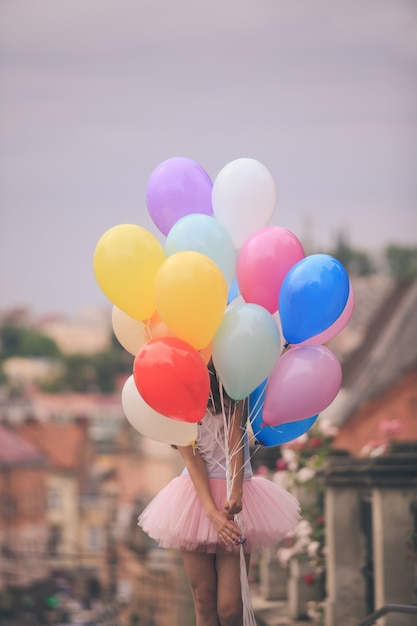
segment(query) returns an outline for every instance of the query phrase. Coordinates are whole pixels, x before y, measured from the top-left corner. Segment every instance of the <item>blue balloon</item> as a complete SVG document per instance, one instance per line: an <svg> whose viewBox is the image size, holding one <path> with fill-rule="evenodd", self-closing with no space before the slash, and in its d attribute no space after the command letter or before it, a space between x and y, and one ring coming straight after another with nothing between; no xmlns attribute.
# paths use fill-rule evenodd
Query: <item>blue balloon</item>
<svg viewBox="0 0 417 626"><path fill-rule="evenodd" d="M228 294L228 304L230 303L237 298L240 294L237 280L236 275L235 275L232 281Z"/></svg>
<svg viewBox="0 0 417 626"><path fill-rule="evenodd" d="M332 256L324 254L314 254L306 257L295 264L286 275L282 284L279 299L279 310L283 334L288 344L298 344L322 332L336 321L344 310L349 294L349 277L343 265Z"/></svg>
<svg viewBox="0 0 417 626"><path fill-rule="evenodd" d="M318 415L298 421L281 424L278 426L268 426L263 424L262 417L262 410L264 402L265 392L268 379L265 379L250 395L248 401L249 419L257 443L267 447L271 447L287 443L297 438L306 432L314 423L317 419Z"/></svg>

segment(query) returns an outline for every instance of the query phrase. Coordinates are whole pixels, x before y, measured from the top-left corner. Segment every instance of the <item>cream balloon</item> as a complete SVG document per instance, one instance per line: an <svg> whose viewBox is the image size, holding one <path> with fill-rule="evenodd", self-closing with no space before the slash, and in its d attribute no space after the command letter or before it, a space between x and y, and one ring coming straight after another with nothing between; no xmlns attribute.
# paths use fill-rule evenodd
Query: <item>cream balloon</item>
<svg viewBox="0 0 417 626"><path fill-rule="evenodd" d="M185 446L194 444L197 436L197 423L184 422L166 417L153 410L143 399L136 386L133 376L132 374L127 380L122 390L121 399L123 411L127 419L134 429L143 435L157 441L179 446Z"/></svg>
<svg viewBox="0 0 417 626"><path fill-rule="evenodd" d="M134 357L147 340L146 327L144 323L131 317L117 307L113 305L112 314L112 325L114 333L120 344Z"/></svg>

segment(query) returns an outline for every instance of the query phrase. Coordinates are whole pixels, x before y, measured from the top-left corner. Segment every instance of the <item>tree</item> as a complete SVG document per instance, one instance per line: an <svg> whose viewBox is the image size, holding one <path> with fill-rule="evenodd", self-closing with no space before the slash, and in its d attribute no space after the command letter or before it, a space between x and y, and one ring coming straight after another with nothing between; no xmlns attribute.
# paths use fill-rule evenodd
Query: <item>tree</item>
<svg viewBox="0 0 417 626"><path fill-rule="evenodd" d="M7 322L0 327L0 359L3 360L12 356L57 358L60 354L60 350L53 339L36 330L28 328L22 328L9 322Z"/></svg>
<svg viewBox="0 0 417 626"><path fill-rule="evenodd" d="M417 276L417 247L401 247L394 245L389 245L385 252L385 255L390 274L398 278L411 278Z"/></svg>
<svg viewBox="0 0 417 626"><path fill-rule="evenodd" d="M350 275L355 275L359 276L368 275L375 272L375 269L369 256L365 252L354 249L348 244L342 232L338 237L336 247L330 251L330 255L336 258L345 268Z"/></svg>

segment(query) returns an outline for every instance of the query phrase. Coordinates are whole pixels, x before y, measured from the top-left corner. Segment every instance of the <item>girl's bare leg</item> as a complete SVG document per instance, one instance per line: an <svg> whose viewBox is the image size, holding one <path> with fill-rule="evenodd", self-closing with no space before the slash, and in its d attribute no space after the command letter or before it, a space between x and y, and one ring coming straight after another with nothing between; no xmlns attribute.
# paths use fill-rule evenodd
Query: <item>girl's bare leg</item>
<svg viewBox="0 0 417 626"><path fill-rule="evenodd" d="M182 551L182 556L185 568L191 588L196 615L196 626L220 626L217 614L217 573L215 565L216 555L199 552Z"/></svg>
<svg viewBox="0 0 417 626"><path fill-rule="evenodd" d="M242 595L240 573L240 552L226 553L216 553L217 585L217 610L220 626L243 626L243 610ZM249 554L246 558L246 566L249 567Z"/></svg>

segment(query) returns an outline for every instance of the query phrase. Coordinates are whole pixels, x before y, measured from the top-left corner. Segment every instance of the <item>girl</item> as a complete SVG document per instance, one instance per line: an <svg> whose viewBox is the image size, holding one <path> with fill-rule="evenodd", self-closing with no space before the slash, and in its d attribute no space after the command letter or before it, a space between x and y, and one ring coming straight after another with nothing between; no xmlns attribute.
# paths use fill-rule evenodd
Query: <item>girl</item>
<svg viewBox="0 0 417 626"><path fill-rule="evenodd" d="M264 478L252 476L244 415L244 403L231 401L223 390L210 363L211 397L206 415L199 424L196 444L178 448L186 466L183 473L171 481L150 503L139 517L138 524L152 538L158 541L161 547L180 549L191 588L195 609L197 626L244 626L244 609L241 574L248 567L251 550L277 543L294 528L299 518L299 505L295 498L279 486Z"/></svg>

